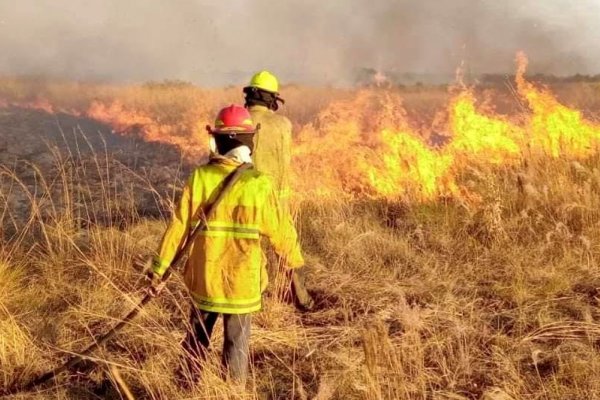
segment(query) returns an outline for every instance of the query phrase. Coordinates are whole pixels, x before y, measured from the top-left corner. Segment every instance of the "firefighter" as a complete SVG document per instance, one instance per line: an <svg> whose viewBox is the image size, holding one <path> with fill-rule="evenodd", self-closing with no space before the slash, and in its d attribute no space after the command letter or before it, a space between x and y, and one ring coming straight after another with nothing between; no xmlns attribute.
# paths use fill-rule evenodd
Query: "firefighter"
<svg viewBox="0 0 600 400"><path fill-rule="evenodd" d="M261 309L261 295L268 283L265 271L265 257L261 248L261 236L265 236L290 269L301 268L304 264L296 232L289 213L281 207L270 179L255 169L244 170L222 199L207 222L207 228L199 234L192 245L184 271L184 280L194 304L191 317L191 328L183 342L188 358L187 366L193 377L197 379L201 359L205 358L213 328L219 315L223 315L224 335L223 363L231 380L243 384L247 377L251 315ZM257 130L247 110L241 106L232 105L220 110L213 128L209 127L211 155L208 163L197 168L189 177L171 222L164 235L152 268L155 282L159 280L169 267L190 231L203 216L203 210L228 175L243 163L250 163L254 146L253 139ZM313 304L299 304L301 308L311 308Z"/></svg>
<svg viewBox="0 0 600 400"><path fill-rule="evenodd" d="M255 168L270 177L273 181L279 198L279 204L287 210L289 206L290 188L292 128L291 122L285 117L275 113L279 108L279 104L286 103L279 95L279 81L271 72L261 71L251 77L250 84L243 89L245 96L245 106L249 111L254 122L260 124L261 128L255 135L255 147L253 157ZM305 279L306 269L302 268L295 271L291 276L292 288L296 298L303 304L314 304L305 287ZM267 248L268 271L273 278L279 272L283 272L282 263L275 255L271 249ZM283 293L277 293L278 297L287 294L285 287ZM286 274L284 281L288 281L290 274Z"/></svg>
<svg viewBox="0 0 600 400"><path fill-rule="evenodd" d="M291 153L292 127L291 122L285 117L275 113L279 108L279 103L284 104L284 100L278 95L279 85L277 78L268 71L262 71L257 73L252 77L248 86L243 89L245 96L245 106L249 111L254 122L260 124L261 129L255 136L255 149L253 157L255 167L272 179L283 205L286 207L290 193Z"/></svg>

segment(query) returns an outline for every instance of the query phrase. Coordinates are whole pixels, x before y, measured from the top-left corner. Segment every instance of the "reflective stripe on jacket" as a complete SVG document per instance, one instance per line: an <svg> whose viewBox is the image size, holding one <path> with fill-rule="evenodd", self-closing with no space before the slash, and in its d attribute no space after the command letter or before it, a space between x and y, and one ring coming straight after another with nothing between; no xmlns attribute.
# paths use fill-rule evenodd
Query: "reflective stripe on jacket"
<svg viewBox="0 0 600 400"><path fill-rule="evenodd" d="M266 236L278 254L283 257L290 268L301 267L304 263L296 233L289 214L281 207L269 178L255 170L245 170L217 207L206 228L198 235L190 247L190 252L184 272L184 281L198 307L202 310L230 314L243 314L261 310L261 295L268 283L266 260L260 245L260 236ZM154 272L162 276L185 241L191 230L202 219L204 207L211 202L224 179L240 164L232 159L216 156L209 163L198 168L193 172L184 188L181 199L161 243L158 257L154 265Z"/></svg>
<svg viewBox="0 0 600 400"><path fill-rule="evenodd" d="M248 108L249 111L255 124L260 123L261 127L254 138L254 147L253 158L256 169L270 177L274 183L275 189L278 192L280 199L286 201L290 193L291 156L292 128L291 122L285 117L276 113L264 106L256 105Z"/></svg>

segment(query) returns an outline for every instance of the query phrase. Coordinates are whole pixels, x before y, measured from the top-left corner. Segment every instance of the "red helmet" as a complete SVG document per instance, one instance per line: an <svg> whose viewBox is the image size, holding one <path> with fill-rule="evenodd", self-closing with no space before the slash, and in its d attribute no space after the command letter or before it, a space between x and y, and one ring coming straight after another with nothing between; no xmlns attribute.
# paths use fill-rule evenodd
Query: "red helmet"
<svg viewBox="0 0 600 400"><path fill-rule="evenodd" d="M222 109L218 114L215 121L215 125L214 129L207 125L208 132L213 134L250 133L256 133L256 128L253 123L250 113L242 106L233 104Z"/></svg>

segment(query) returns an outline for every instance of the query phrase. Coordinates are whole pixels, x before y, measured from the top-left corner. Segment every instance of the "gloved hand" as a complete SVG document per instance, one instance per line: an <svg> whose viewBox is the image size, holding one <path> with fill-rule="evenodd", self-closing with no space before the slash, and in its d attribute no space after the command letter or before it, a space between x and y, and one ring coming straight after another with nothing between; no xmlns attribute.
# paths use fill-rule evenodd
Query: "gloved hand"
<svg viewBox="0 0 600 400"><path fill-rule="evenodd" d="M148 290L151 295L155 297L159 295L162 291L166 285L166 280L162 279L159 275L154 272L152 267L153 265L153 258L150 256L146 262L144 270L144 274L149 286Z"/></svg>
<svg viewBox="0 0 600 400"><path fill-rule="evenodd" d="M304 266L294 270L292 276L292 289L296 300L295 303L297 308L302 311L310 311L314 309L315 303L312 297L307 290L305 285L306 273L306 268Z"/></svg>
<svg viewBox="0 0 600 400"><path fill-rule="evenodd" d="M148 288L148 291L151 296L155 297L159 295L165 287L166 285L166 281L160 280L158 283L154 284Z"/></svg>

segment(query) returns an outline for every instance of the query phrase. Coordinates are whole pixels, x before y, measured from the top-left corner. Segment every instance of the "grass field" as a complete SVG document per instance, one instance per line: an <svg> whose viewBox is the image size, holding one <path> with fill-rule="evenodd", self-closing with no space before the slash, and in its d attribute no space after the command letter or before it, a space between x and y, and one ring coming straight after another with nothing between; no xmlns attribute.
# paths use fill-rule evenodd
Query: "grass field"
<svg viewBox="0 0 600 400"><path fill-rule="evenodd" d="M264 310L254 316L251 349L251 378L246 388L232 387L219 378L220 326L200 384L191 391L180 389L174 375L181 358L180 342L186 329L189 301L177 273L161 297L92 360L96 368L61 377L54 386L19 398L98 399L224 399L600 399L600 269L600 175L595 114L600 108L600 90L590 83L553 87L558 100L552 103L540 88L508 82L505 88L373 88L363 90L285 87L286 110L295 128L296 221L310 270L307 284L318 302L316 311L301 314L275 294L285 283L276 279L266 295ZM0 173L3 238L0 248L0 387L45 371L92 342L92 336L103 332L143 296L142 264L156 248L167 218L146 217L135 198L146 195L168 210L182 176L201 159L205 148L203 128L219 105L239 100L238 89L205 90L181 83L120 87L5 79L0 82L0 101L9 115L18 106L100 121L120 135L136 135L165 147L184 148L182 163L158 185L151 165L142 170L112 158L111 148L84 155L54 151L52 167L38 170L22 161L3 165Z"/></svg>

